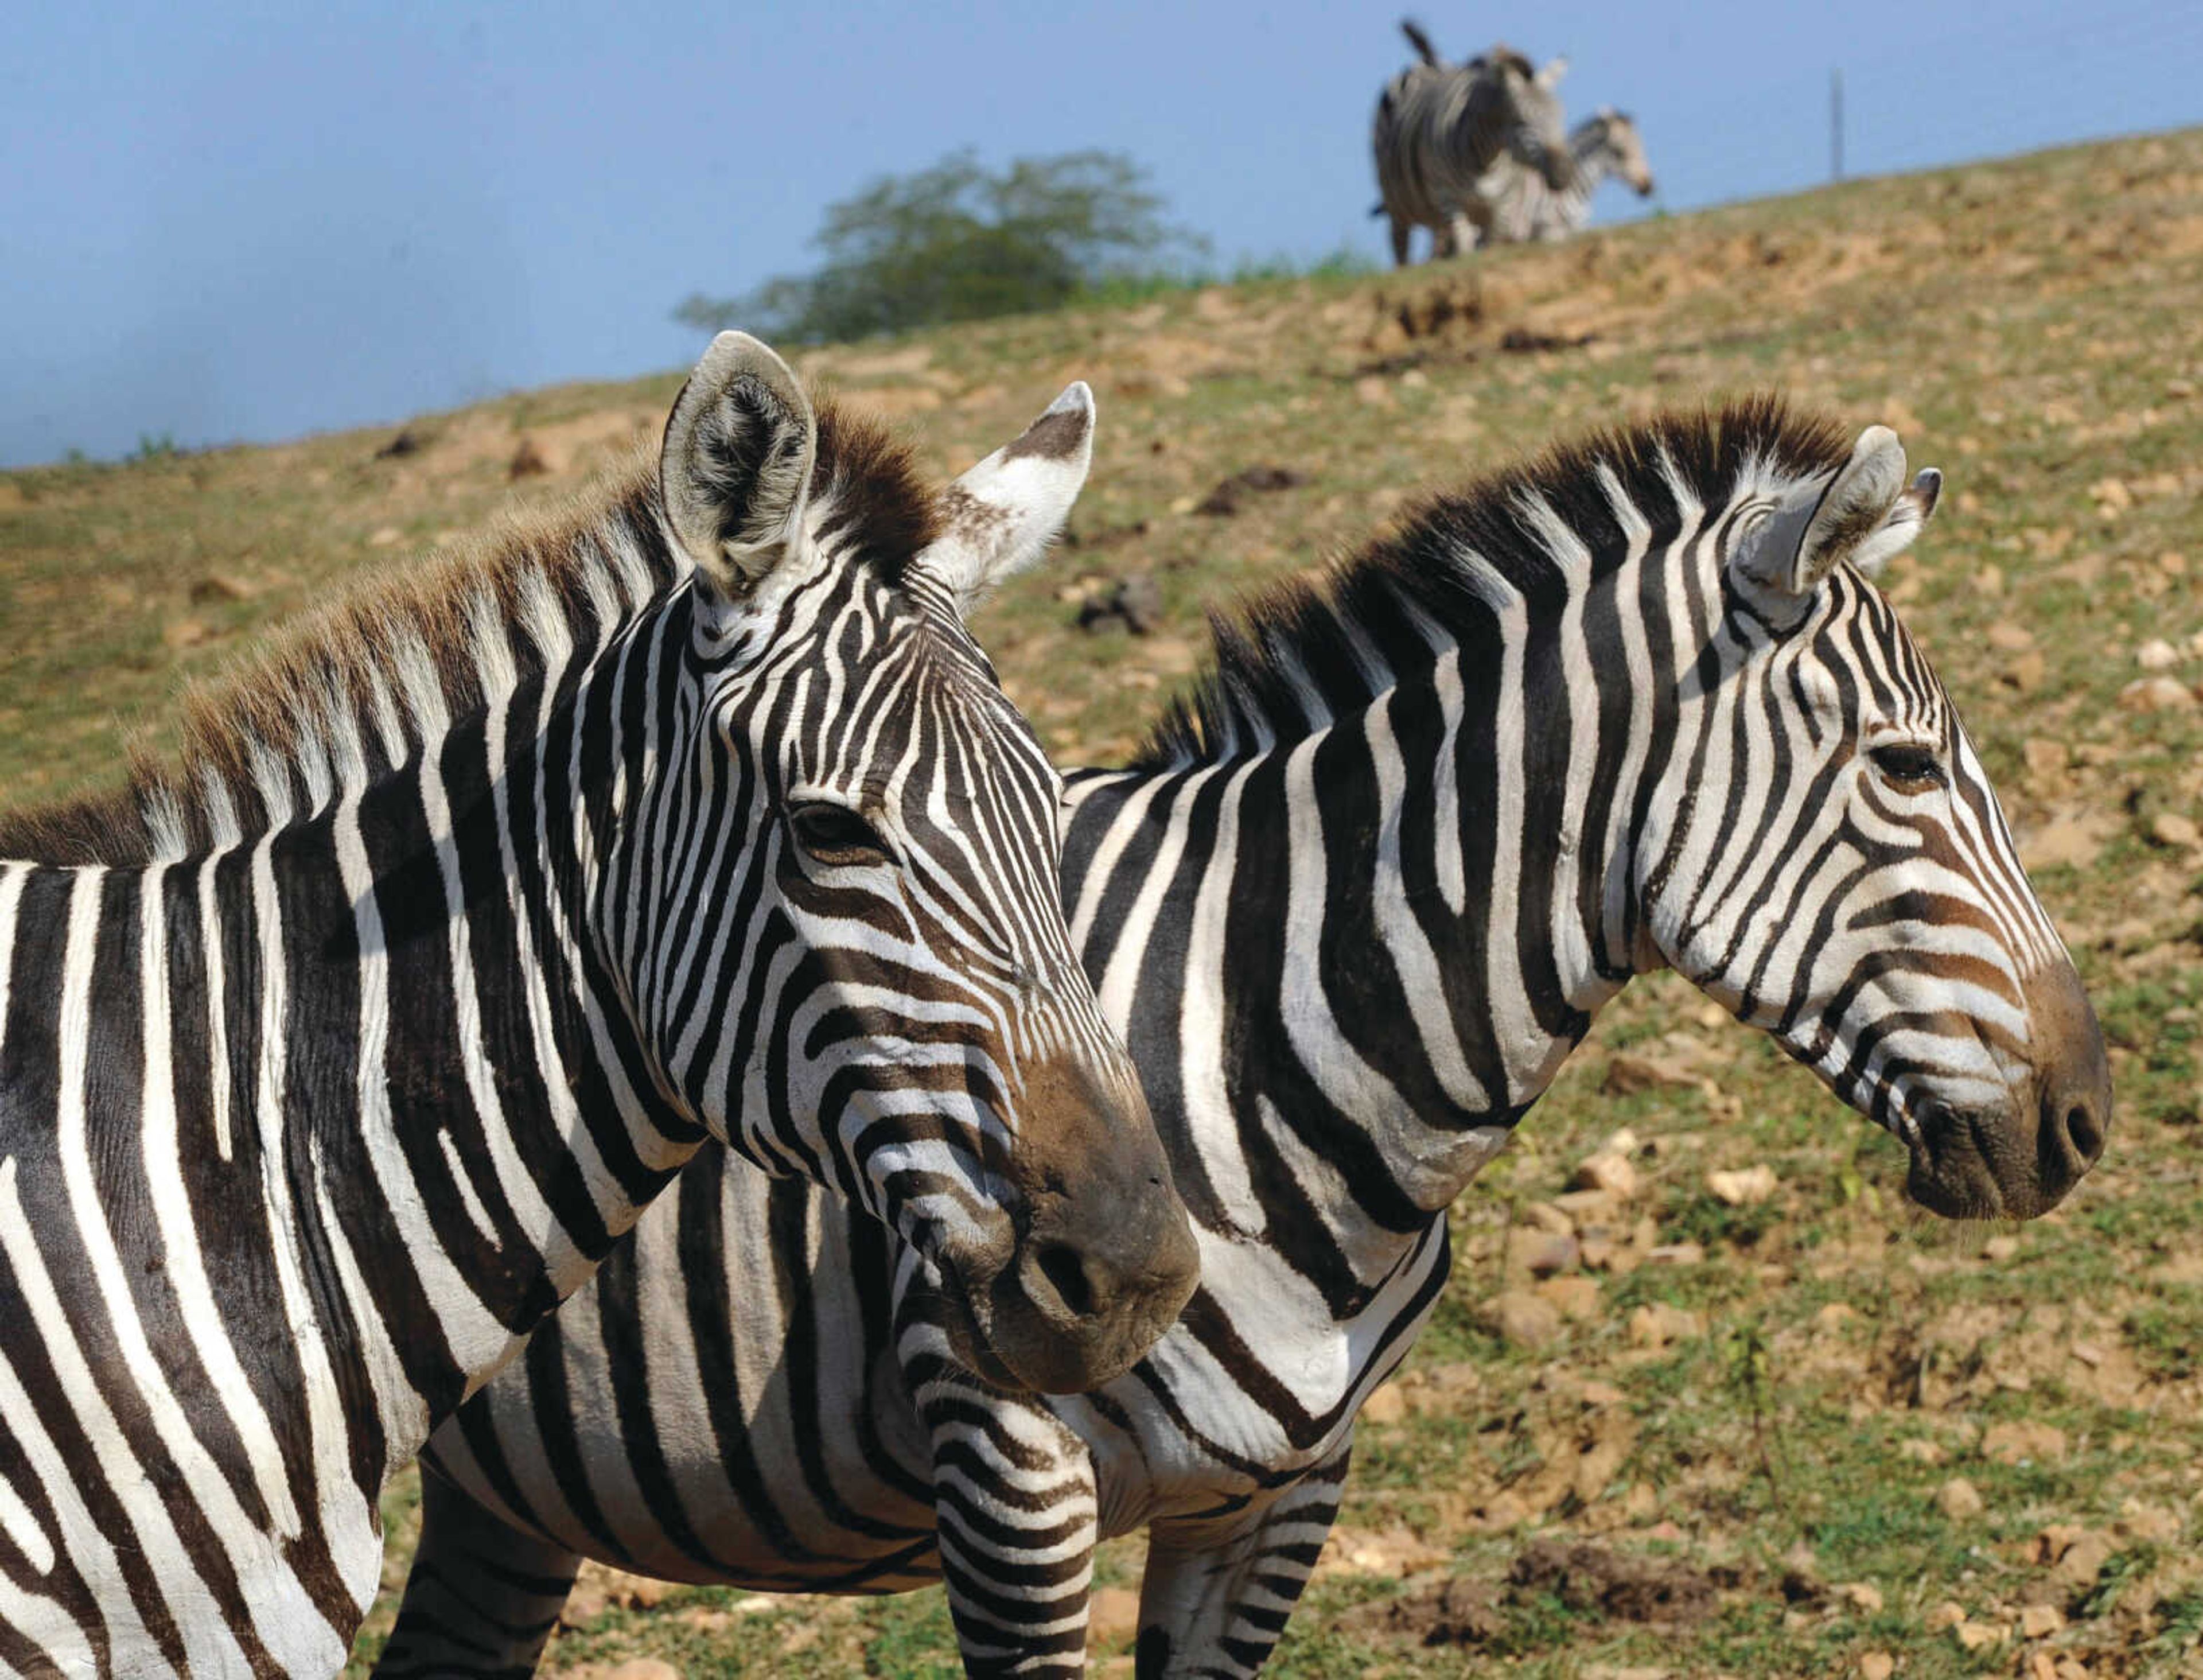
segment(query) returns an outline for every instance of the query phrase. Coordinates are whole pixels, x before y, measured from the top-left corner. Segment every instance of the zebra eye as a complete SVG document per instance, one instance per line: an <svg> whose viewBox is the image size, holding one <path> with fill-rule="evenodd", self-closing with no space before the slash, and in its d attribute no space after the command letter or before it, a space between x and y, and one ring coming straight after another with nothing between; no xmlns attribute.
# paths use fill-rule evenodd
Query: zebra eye
<svg viewBox="0 0 2203 1680"><path fill-rule="evenodd" d="M788 813L787 823L800 847L813 861L824 866L839 867L861 867L888 862L892 854L871 824L849 807L815 801L795 807Z"/></svg>
<svg viewBox="0 0 2203 1680"><path fill-rule="evenodd" d="M1919 793L1943 784L1946 779L1942 766L1934 753L1925 748L1908 743L1891 743L1871 748L1869 755L1883 778L1901 792Z"/></svg>

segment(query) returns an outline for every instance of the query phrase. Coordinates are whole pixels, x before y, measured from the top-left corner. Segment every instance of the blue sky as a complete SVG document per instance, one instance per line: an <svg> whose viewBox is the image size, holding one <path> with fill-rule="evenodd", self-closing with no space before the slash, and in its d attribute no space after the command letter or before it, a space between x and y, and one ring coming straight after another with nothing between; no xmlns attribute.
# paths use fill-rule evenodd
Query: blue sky
<svg viewBox="0 0 2203 1680"><path fill-rule="evenodd" d="M629 376L687 363L700 346L668 312L688 292L736 294L768 275L806 269L821 208L883 173L910 170L969 144L990 162L1092 146L1124 151L1149 165L1176 219L1208 235L1218 259L1382 247L1366 141L1375 92L1405 58L1394 5L995 4L479 5L106 4L19 8L0 56L0 465L127 452L145 435L197 445L378 422L562 378ZM1539 58L1566 50L1571 112L1615 103L1637 115L1668 210L1803 187L1827 176L1828 71L1845 72L1852 174L1900 169L2203 120L2203 7L2112 0L2085 10L2043 0L1858 0L1843 7L1553 0L1506 11L1417 2L1441 48L1463 56L1499 33ZM1612 187L1603 216L1635 209Z"/></svg>

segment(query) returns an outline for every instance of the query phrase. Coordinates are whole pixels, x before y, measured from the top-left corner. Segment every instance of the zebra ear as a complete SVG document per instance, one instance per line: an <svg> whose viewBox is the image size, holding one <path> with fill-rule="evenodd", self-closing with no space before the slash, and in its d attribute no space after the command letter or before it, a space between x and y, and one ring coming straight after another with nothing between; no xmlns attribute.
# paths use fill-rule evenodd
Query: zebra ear
<svg viewBox="0 0 2203 1680"><path fill-rule="evenodd" d="M1538 86L1550 91L1556 86L1568 70L1568 60L1565 55L1559 55L1550 59L1536 71L1534 80Z"/></svg>
<svg viewBox="0 0 2203 1680"><path fill-rule="evenodd" d="M729 600L747 595L779 563L801 518L816 454L817 426L813 411L793 371L768 346L744 333L729 331L717 335L681 392L669 417L661 454L661 487L665 512L675 535L706 582Z"/></svg>
<svg viewBox="0 0 2203 1680"><path fill-rule="evenodd" d="M1875 425L1863 431L1846 464L1818 494L1805 494L1773 514L1739 547L1731 564L1746 593L1772 605L1769 596L1798 601L1818 589L1838 564L1847 560L1869 577L1879 572L1894 555L1908 547L1933 512L1941 478L1933 469L1923 471L1905 488L1905 456L1896 434L1886 426Z"/></svg>
<svg viewBox="0 0 2203 1680"><path fill-rule="evenodd" d="M981 602L998 583L1037 560L1060 530L1086 479L1090 464L1096 411L1093 396L1084 382L1075 382L1013 441L985 458L943 489L939 499L942 530L916 561L948 587L966 615Z"/></svg>

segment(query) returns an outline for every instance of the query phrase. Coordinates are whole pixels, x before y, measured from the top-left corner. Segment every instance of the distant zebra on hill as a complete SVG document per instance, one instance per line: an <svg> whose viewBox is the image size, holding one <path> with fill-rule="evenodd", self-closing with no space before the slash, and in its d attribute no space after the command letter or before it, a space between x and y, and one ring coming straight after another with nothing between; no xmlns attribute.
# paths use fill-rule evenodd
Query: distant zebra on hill
<svg viewBox="0 0 2203 1680"><path fill-rule="evenodd" d="M1575 173L1568 186L1550 187L1541 173L1507 159L1499 166L1495 210L1483 236L1489 244L1561 240L1581 231L1590 220L1592 202L1599 186L1609 177L1618 178L1643 198L1655 192L1655 182L1634 121L1609 106L1571 130L1568 143Z"/></svg>
<svg viewBox="0 0 2203 1680"><path fill-rule="evenodd" d="M1380 98L1373 128L1373 149L1381 199L1375 212L1389 218L1395 265L1406 266L1411 228L1420 225L1432 230L1434 257L1448 257L1474 246L1494 212L1497 165L1509 161L1535 171L1556 191L1574 178L1560 101L1553 91L1567 66L1561 58L1536 69L1524 56L1503 44L1458 67L1439 59L1426 35L1410 21L1402 27L1424 61L1394 76Z"/></svg>
<svg viewBox="0 0 2203 1680"><path fill-rule="evenodd" d="M809 1190L708 1154L515 1364L439 1434L425 1460L422 1539L380 1677L525 1673L535 1663L583 1554L670 1578L779 1590L880 1592L946 1577L968 1672L1067 1676L1082 1670L1096 1536L1148 1531L1136 1665L1141 1677L1251 1675L1279 1640L1337 1514L1360 1405L1405 1358L1451 1269L1446 1214L1633 974L1671 967L1781 1045L1905 1148L1911 1198L1949 1216L2031 1216L2057 1204L2103 1149L2112 1096L2104 1044L2075 969L2034 892L1950 699L1870 575L1913 540L1938 494L1885 427L1858 436L1753 402L1598 436L1427 504L1320 586L1290 584L1216 632L1214 671L1157 728L1135 766L1072 777L1063 891L1104 1008L1125 1030L1201 1239L1202 1285L1178 1324L1130 1374L1090 1394L1036 1401L981 1391L941 1358L891 1239ZM781 1280L755 1306L729 1286L763 1268Z"/></svg>
<svg viewBox="0 0 2203 1680"><path fill-rule="evenodd" d="M1024 436L937 497L883 432L808 399L785 364L753 339L721 334L675 403L659 463L637 465L595 502L327 612L265 662L187 705L182 764L142 770L129 792L0 823L0 1675L224 1677L335 1674L379 1583L384 1483L522 1345L709 1139L896 1242L956 1357L1012 1387L1082 1388L1120 1373L1175 1316L1193 1287L1194 1246L1130 1066L1076 961L1058 897L1060 782L961 621L994 579L1046 547L1086 473L1091 404L1076 386Z"/></svg>

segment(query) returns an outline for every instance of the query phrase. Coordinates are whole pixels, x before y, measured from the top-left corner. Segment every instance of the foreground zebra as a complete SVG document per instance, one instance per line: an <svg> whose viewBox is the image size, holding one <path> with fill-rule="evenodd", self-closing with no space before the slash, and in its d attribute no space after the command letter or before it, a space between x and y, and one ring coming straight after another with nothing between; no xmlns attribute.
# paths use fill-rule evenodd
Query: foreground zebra
<svg viewBox="0 0 2203 1680"><path fill-rule="evenodd" d="M1421 225L1432 232L1432 258L1444 258L1472 248L1490 225L1503 165L1510 162L1534 170L1556 191L1570 184L1572 164L1556 88L1566 62L1556 58L1539 69L1504 45L1459 67L1444 62L1413 23L1402 25L1424 61L1395 75L1380 97L1372 133L1380 200L1375 212L1388 217L1395 266L1406 266L1411 228Z"/></svg>
<svg viewBox="0 0 2203 1680"><path fill-rule="evenodd" d="M1592 202L1599 186L1609 177L1618 178L1643 198L1655 192L1655 182L1634 121L1625 114L1607 107L1569 132L1568 145L1574 165L1573 180L1564 188L1552 188L1540 173L1509 161L1501 165L1491 219L1483 236L1493 244L1562 240L1580 232L1589 222Z"/></svg>
<svg viewBox="0 0 2203 1680"><path fill-rule="evenodd" d="M1192 1286L1193 1245L1121 1047L1102 1021L1067 939L1056 889L1058 782L960 623L976 595L1051 536L1085 474L1089 405L1082 387L938 502L878 433L809 401L764 346L722 334L674 405L661 464L562 523L517 531L476 561L343 607L259 671L198 702L181 768L140 772L133 798L78 805L0 832L0 1674L333 1674L378 1584L381 1486L594 1265L708 1135L771 1172L800 1174L894 1230L959 1352L999 1382L1078 1387L1119 1374L1175 1316Z"/></svg>
<svg viewBox="0 0 2203 1680"><path fill-rule="evenodd" d="M944 1576L971 1671L1077 1672L1096 1538L1148 1528L1137 1665L1142 1675L1248 1675L1277 1641L1336 1514L1358 1406L1404 1358L1449 1271L1445 1208L1498 1150L1606 1002L1633 974L1670 965L1779 1042L1909 1150L1911 1198L1941 1215L2031 1216L2057 1204L2101 1151L2111 1100L2103 1044L2074 970L2021 870L1994 799L1942 688L1868 576L1913 539L1937 494L1881 426L1857 439L1757 403L1597 438L1431 504L1317 590L1290 585L1217 636L1215 673L1160 727L1137 768L1075 777L1063 882L1106 1012L1125 1030L1201 1239L1202 1285L1176 1328L1128 1375L1085 1396L1035 1403L962 1383L908 1327L924 1322L893 1242L806 1190L707 1155L579 1298L429 1447L420 1552L380 1675L524 1672L540 1651L581 1554L674 1579L817 1591L890 1591ZM727 1285L778 1266L771 1306Z"/></svg>

